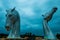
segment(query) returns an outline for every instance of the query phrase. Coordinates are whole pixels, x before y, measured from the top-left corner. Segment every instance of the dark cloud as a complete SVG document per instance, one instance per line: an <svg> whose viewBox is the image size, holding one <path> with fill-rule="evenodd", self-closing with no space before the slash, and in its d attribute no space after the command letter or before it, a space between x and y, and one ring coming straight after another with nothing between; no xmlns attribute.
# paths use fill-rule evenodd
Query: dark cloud
<svg viewBox="0 0 60 40"><path fill-rule="evenodd" d="M58 6L58 9L56 13L54 15L52 19L49 23L49 26L51 30L55 33L60 32L60 28L59 30L60 26L60 17L59 19L60 15L60 10L59 12L60 8L60 0L36 0L38 1L34 0L33 1L31 0L30 1L28 0L23 1L25 0L19 0L21 1L17 0L18 1L13 0L1 0L0 3L1 1L0 10L0 22L1 20L0 25L0 32L1 30L0 34L2 32L4 33L8 33L6 31L2 31L4 30L5 30L3 26L6 24L4 24L5 22L5 16L6 12L2 11L8 9L15 7L16 7L16 10L20 13L21 23L21 33L30 32L34 33L32 34L36 33L34 34L40 33L37 35L41 35L42 34L43 36L43 28L42 23L43 17L41 15L46 13L52 9L52 8L56 6L57 8ZM1 29L3 28L3 30ZM3 13L2 14L2 12L3 12ZM54 28L56 29L53 29Z"/></svg>

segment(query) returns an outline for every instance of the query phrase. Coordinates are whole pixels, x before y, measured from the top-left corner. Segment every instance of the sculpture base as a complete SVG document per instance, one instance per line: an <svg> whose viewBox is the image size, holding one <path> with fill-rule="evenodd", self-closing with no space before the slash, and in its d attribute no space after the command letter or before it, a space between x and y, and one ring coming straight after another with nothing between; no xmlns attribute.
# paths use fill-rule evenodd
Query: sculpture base
<svg viewBox="0 0 60 40"><path fill-rule="evenodd" d="M0 40L26 40L28 39L22 38L0 38Z"/></svg>

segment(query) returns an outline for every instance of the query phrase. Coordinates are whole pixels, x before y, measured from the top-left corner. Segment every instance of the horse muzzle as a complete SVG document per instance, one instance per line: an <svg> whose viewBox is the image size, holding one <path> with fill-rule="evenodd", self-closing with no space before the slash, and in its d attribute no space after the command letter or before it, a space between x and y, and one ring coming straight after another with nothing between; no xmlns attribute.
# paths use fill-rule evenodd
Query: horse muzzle
<svg viewBox="0 0 60 40"><path fill-rule="evenodd" d="M9 31L10 31L10 26L5 26L6 30Z"/></svg>

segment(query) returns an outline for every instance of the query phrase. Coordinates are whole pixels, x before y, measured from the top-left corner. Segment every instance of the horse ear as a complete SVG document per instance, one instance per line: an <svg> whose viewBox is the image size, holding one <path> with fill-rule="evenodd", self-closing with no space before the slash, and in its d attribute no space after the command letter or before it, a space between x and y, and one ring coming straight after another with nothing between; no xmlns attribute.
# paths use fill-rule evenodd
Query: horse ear
<svg viewBox="0 0 60 40"><path fill-rule="evenodd" d="M13 12L15 10L15 6L11 11Z"/></svg>

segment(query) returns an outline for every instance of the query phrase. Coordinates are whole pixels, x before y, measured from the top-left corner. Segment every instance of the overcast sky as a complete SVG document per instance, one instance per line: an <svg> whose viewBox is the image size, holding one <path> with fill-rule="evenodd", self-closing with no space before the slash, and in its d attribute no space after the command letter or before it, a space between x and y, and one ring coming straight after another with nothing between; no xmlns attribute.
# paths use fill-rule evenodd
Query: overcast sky
<svg viewBox="0 0 60 40"><path fill-rule="evenodd" d="M5 14L6 16L6 10L11 9L15 7L17 8L15 9L19 12L21 21L21 25L20 30L21 28L20 32L21 30L21 34L28 32L32 32L34 34L39 35L43 35L44 34L43 29L42 23L43 17L41 15L46 13L50 11L53 7L57 7L58 9L56 13L54 15L52 19L49 23L49 26L51 30L53 33L53 34L60 33L60 0L0 0L0 33L7 33L6 29L5 28L5 20L6 22L5 18L6 20Z"/></svg>

